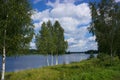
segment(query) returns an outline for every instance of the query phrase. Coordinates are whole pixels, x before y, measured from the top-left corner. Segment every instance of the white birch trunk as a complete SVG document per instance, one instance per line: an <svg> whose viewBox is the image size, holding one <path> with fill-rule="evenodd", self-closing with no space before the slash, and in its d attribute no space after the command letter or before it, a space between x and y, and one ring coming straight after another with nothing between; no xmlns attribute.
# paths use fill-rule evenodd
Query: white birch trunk
<svg viewBox="0 0 120 80"><path fill-rule="evenodd" d="M2 69L1 76L1 80L4 80L5 74L5 61L6 57L5 52L5 47L3 47L3 51L2 62Z"/></svg>
<svg viewBox="0 0 120 80"><path fill-rule="evenodd" d="M110 56L111 60L110 58L110 63L112 66L112 64L113 52L111 48L111 55Z"/></svg>
<svg viewBox="0 0 120 80"><path fill-rule="evenodd" d="M58 65L58 55L56 55L56 65Z"/></svg>
<svg viewBox="0 0 120 80"><path fill-rule="evenodd" d="M53 65L53 55L51 55L52 57L51 62L52 67Z"/></svg>
<svg viewBox="0 0 120 80"><path fill-rule="evenodd" d="M47 66L49 66L49 64L48 55L46 56L47 58Z"/></svg>
<svg viewBox="0 0 120 80"><path fill-rule="evenodd" d="M4 35L3 48L3 49L2 62L2 67L1 76L1 80L5 80L5 63L6 57L6 53L5 44L6 46L5 41L6 35L6 31L5 29Z"/></svg>

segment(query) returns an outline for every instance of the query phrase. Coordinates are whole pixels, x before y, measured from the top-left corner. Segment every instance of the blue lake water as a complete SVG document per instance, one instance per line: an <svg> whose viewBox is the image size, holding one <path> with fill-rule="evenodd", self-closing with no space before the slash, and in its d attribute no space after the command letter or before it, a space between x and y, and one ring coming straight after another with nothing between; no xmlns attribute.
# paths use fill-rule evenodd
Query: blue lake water
<svg viewBox="0 0 120 80"><path fill-rule="evenodd" d="M12 57L6 57L6 70L7 72L16 71L27 69L35 68L44 67L42 66L47 66L47 63L46 56L42 55L28 55L24 56ZM59 64L64 64L62 63L68 64L72 62L76 62L87 59L87 57L88 59L90 55L88 54L80 53L82 54L70 54L60 55L59 58L58 56ZM51 56L50 55L48 56L49 62L51 62ZM0 67L1 69L1 64L2 60L0 56ZM55 55L54 57L54 65L55 63Z"/></svg>

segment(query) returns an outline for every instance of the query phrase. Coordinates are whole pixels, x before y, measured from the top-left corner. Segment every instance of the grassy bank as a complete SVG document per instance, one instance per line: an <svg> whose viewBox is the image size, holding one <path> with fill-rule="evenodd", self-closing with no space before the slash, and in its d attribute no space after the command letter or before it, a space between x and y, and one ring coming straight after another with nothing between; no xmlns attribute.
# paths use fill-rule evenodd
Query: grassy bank
<svg viewBox="0 0 120 80"><path fill-rule="evenodd" d="M6 80L120 80L120 63L118 59L117 59L113 62L116 62L111 66L110 66L107 64L103 62L101 62L97 59L93 59L89 60L86 60L81 62L75 63L73 63L66 65L65 64L51 67L47 67L35 69L21 71L17 72L7 73L5 77L6 77Z"/></svg>

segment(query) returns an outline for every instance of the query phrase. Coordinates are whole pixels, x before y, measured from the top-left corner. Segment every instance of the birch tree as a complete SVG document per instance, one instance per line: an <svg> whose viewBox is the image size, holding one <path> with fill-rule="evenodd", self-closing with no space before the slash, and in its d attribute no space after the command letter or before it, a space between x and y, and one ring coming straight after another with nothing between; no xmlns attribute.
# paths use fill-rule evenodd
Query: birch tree
<svg viewBox="0 0 120 80"><path fill-rule="evenodd" d="M39 53L43 53L41 54L46 55L47 61L47 65L49 66L49 62L48 61L49 61L47 56L48 56L49 51L48 44L49 38L48 40L49 31L47 30L49 30L45 22L44 21L41 27L41 30L40 30L38 35L36 37L36 41L37 51L38 49Z"/></svg>
<svg viewBox="0 0 120 80"><path fill-rule="evenodd" d="M51 65L53 65L53 61L54 63L53 58L56 54L56 66L58 63L58 55L63 54L64 54L68 46L67 41L64 40L64 29L63 29L58 21L55 22L53 26L51 22L52 21L48 21L46 24L44 21L41 27L41 31L40 29L39 33L36 37L36 44L37 48L39 51L39 53L42 53L46 55L50 54L51 56ZM47 64L49 60L47 58Z"/></svg>
<svg viewBox="0 0 120 80"><path fill-rule="evenodd" d="M29 43L31 40L34 33L33 30L33 26L31 20L31 8L29 2L26 0L0 0L0 11L1 9L0 16L0 53L2 56L2 67L1 76L1 80L5 80L4 75L5 77L5 64L6 56L9 55L16 55L16 53L18 54L20 50L25 50L29 48Z"/></svg>
<svg viewBox="0 0 120 80"><path fill-rule="evenodd" d="M49 31L49 35L47 36L48 38L48 52L51 56L51 65L53 65L54 59L53 61L54 56L53 58L54 55L54 51L55 53L56 47L54 42L55 40L54 41L55 37L54 39L55 35L54 33L53 29L54 31L53 26L50 20L47 22L47 26Z"/></svg>
<svg viewBox="0 0 120 80"><path fill-rule="evenodd" d="M111 57L111 61L113 57L113 56L117 54L119 54L120 50L119 51L120 45L117 44L120 44L120 37L119 39L120 33L117 32L120 32L120 26L119 28L120 22L120 6L114 1L116 0L102 0L98 3L92 3L90 4L91 12L92 19L91 26L89 28L91 33L96 36L96 40L98 43L98 50L101 52L108 53Z"/></svg>
<svg viewBox="0 0 120 80"><path fill-rule="evenodd" d="M67 41L65 41L64 36L64 29L63 29L58 21L55 21L54 26L55 37L55 41L56 51L55 50L56 58L56 66L58 63L58 55L64 54L66 51L68 44L67 46Z"/></svg>

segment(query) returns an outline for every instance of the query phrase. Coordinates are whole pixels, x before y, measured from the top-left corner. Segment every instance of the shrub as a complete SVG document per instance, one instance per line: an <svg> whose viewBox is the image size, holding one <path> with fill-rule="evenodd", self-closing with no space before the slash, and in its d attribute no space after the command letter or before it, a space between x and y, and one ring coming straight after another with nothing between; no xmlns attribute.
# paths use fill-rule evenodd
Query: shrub
<svg viewBox="0 0 120 80"><path fill-rule="evenodd" d="M99 59L102 61L104 61L110 57L110 56L105 53L99 53L97 57Z"/></svg>
<svg viewBox="0 0 120 80"><path fill-rule="evenodd" d="M89 59L94 58L94 54L91 53L89 57Z"/></svg>
<svg viewBox="0 0 120 80"><path fill-rule="evenodd" d="M118 58L120 59L120 54L118 54Z"/></svg>
<svg viewBox="0 0 120 80"><path fill-rule="evenodd" d="M111 62L111 57L107 54L103 53L99 53L97 57L99 60L99 64L102 65L106 66L110 66Z"/></svg>

